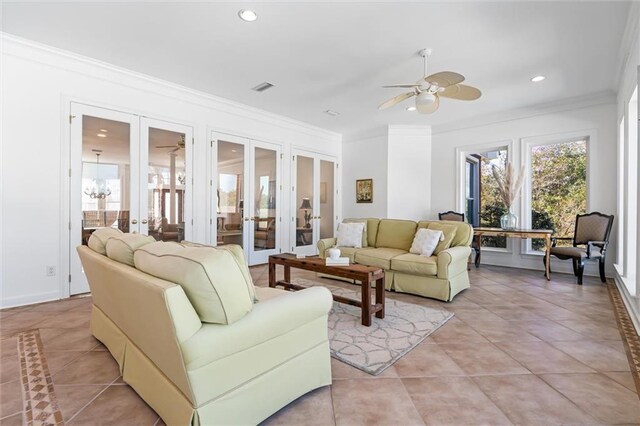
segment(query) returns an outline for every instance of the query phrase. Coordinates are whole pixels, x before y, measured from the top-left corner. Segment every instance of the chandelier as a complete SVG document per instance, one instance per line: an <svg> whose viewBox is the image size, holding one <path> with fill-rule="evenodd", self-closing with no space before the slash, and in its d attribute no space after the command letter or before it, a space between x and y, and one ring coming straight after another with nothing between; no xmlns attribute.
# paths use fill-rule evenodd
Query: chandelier
<svg viewBox="0 0 640 426"><path fill-rule="evenodd" d="M100 153L96 153L97 160L96 161L96 179L92 183L91 187L85 188L84 193L92 199L104 199L110 195L111 191L104 182L100 180L99 175L99 159Z"/></svg>

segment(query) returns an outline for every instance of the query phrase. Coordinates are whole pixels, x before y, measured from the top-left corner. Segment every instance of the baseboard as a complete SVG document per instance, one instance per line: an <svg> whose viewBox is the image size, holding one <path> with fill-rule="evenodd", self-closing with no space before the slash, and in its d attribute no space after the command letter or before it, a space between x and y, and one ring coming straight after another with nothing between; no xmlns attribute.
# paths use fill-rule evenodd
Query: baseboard
<svg viewBox="0 0 640 426"><path fill-rule="evenodd" d="M614 281L622 297L623 302L631 319L636 330L640 333L640 304L637 296L631 296L629 293L627 288L619 274L616 271Z"/></svg>
<svg viewBox="0 0 640 426"><path fill-rule="evenodd" d="M0 308L8 308L21 306L51 301L59 300L60 296L59 291L52 291L52 292L33 294L7 298L3 298L0 302Z"/></svg>

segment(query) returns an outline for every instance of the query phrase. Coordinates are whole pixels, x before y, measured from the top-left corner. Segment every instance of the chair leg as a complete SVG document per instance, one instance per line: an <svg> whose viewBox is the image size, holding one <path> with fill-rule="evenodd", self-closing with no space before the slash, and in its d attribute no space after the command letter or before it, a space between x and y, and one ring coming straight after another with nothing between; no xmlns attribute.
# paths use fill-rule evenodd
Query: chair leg
<svg viewBox="0 0 640 426"><path fill-rule="evenodd" d="M578 274L577 261L576 259L572 259L573 269L574 275L577 276Z"/></svg>
<svg viewBox="0 0 640 426"><path fill-rule="evenodd" d="M578 272L577 276L578 280L578 284L581 285L583 284L583 280L584 264L584 260L580 260L578 263Z"/></svg>
<svg viewBox="0 0 640 426"><path fill-rule="evenodd" d="M601 281L604 283L606 283L605 271L605 258L603 257L602 256L599 260L599 270Z"/></svg>
<svg viewBox="0 0 640 426"><path fill-rule="evenodd" d="M542 256L543 264L543 265L545 269L545 270L546 271L546 256ZM553 272L551 271L551 267L549 264L549 273ZM551 259L552 258L548 259L551 260ZM547 273L545 272L545 274Z"/></svg>
<svg viewBox="0 0 640 426"><path fill-rule="evenodd" d="M476 268L479 268L480 264L481 256L481 251L480 247L477 247L476 250L475 265Z"/></svg>

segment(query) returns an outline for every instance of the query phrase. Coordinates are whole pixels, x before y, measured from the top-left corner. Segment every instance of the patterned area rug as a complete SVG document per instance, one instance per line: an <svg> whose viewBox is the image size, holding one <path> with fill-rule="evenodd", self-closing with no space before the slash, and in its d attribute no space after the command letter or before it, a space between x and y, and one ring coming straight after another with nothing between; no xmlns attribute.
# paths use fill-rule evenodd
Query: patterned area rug
<svg viewBox="0 0 640 426"><path fill-rule="evenodd" d="M56 399L51 378L46 360L43 353L39 330L30 330L17 335L19 362L20 362L24 415L23 419L26 425L63 425L63 418Z"/></svg>
<svg viewBox="0 0 640 426"><path fill-rule="evenodd" d="M362 326L361 321L361 308L335 302L329 316L329 337L332 357L373 375L378 375L411 350L455 315L447 311L434 309L386 298L385 303L385 319L379 319L374 316L370 327ZM330 285L320 282L297 278L294 283L306 286L324 286L334 294L359 300L361 292L353 290Z"/></svg>
<svg viewBox="0 0 640 426"><path fill-rule="evenodd" d="M630 318L616 284L608 279L607 288L613 305L618 327L621 334L631 371L639 397L640 395L640 338Z"/></svg>

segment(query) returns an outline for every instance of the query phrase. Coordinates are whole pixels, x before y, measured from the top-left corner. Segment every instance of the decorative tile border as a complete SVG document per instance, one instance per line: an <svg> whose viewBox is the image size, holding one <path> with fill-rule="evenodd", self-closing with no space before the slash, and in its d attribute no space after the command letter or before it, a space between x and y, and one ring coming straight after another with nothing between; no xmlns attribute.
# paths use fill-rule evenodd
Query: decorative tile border
<svg viewBox="0 0 640 426"><path fill-rule="evenodd" d="M640 396L640 338L630 318L618 289L615 283L609 280L607 284L608 292L613 305L615 316L625 349L626 354L629 361L631 371L636 387L638 395Z"/></svg>
<svg viewBox="0 0 640 426"><path fill-rule="evenodd" d="M24 410L23 419L26 425L41 425L45 426L54 425L64 425L63 418L55 396L53 384L46 360L44 356L42 344L38 330L31 330L17 334L18 353L21 371L21 378Z"/></svg>

